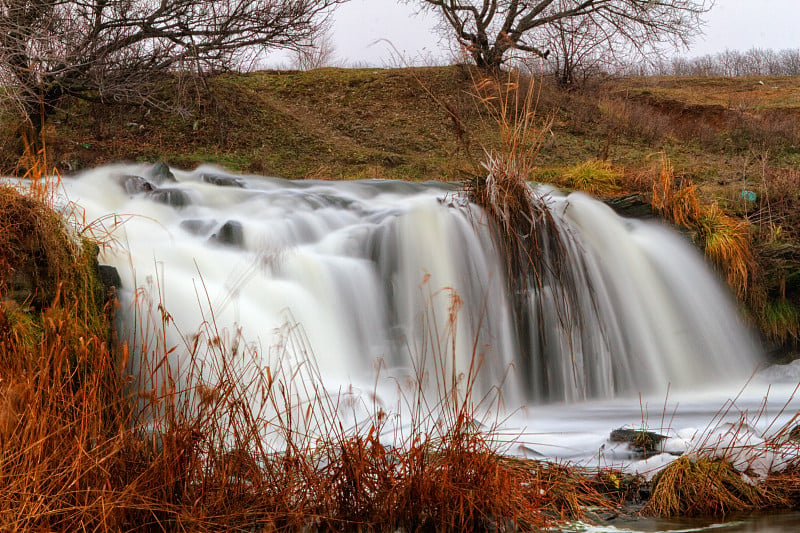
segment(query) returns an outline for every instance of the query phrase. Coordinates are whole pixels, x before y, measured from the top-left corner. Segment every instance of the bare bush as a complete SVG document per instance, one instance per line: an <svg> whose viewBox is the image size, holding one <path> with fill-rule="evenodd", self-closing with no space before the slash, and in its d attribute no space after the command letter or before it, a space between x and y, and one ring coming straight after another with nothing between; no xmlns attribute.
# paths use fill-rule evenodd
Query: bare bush
<svg viewBox="0 0 800 533"><path fill-rule="evenodd" d="M122 0L110 2L106 0L9 0L0 4L0 79L35 138L39 135L44 122L67 96L102 102L158 103L153 82L158 76L178 70L204 72L228 69L270 48L299 49L310 45L312 38L332 6L347 0L175 0L159 2L144 0Z"/></svg>

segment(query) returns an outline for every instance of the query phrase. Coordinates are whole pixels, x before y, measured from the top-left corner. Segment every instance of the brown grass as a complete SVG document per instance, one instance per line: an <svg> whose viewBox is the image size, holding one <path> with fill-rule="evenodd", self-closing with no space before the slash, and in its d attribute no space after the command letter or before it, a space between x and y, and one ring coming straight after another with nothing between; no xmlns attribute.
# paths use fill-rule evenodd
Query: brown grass
<svg viewBox="0 0 800 533"><path fill-rule="evenodd" d="M772 503L767 491L757 485L747 482L727 461L700 457L683 456L671 463L654 478L651 497L644 509L645 513L666 517L724 517L731 514L757 510Z"/></svg>

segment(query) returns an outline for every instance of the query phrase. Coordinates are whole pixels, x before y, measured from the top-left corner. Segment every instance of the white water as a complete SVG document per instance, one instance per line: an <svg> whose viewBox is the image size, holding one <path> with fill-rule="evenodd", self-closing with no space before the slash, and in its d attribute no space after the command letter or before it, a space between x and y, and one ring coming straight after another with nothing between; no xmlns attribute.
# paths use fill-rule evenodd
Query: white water
<svg viewBox="0 0 800 533"><path fill-rule="evenodd" d="M159 184L160 191L183 191L191 202L178 208L156 201L151 193L120 185L126 175L150 176L149 166L118 166L98 169L64 181L65 191L87 221L98 220L110 228L113 215L126 220L110 231L119 245L105 248L100 261L116 266L121 277L122 314L131 317L135 293L142 287L173 316L175 328L168 330L167 347L177 346L170 359L177 373L186 367L185 340L211 317L220 330L240 329L243 337L262 346L253 362L262 367L276 362L268 357L303 358L286 347L287 324L300 326L308 339L298 349L311 351L326 390L352 393L384 406L397 403L397 383L424 372L426 382L438 382L436 361L454 347L456 372L468 372L475 353L482 362L473 397L482 398L499 389L510 417L503 426L515 453L592 463L630 461L624 450L606 445L610 429L646 425L677 437L686 428L707 426L728 397L732 398L760 363L760 355L726 292L687 241L661 226L618 218L608 207L578 193L563 198L551 192L546 197L570 250L569 268L578 298L566 303L556 278L547 278L542 288L526 293L528 326L515 322L514 303L506 291L505 268L483 213L445 186L384 182L291 182L273 178L240 177L245 189L202 182L203 173L224 174L220 169L202 168L192 173L175 172L178 182ZM728 418L739 419L739 409L758 414L765 387L750 386ZM215 238L231 220L241 225L241 241L223 245ZM777 414L792 385L785 383L756 425ZM447 324L456 294L462 304L452 325Z"/></svg>

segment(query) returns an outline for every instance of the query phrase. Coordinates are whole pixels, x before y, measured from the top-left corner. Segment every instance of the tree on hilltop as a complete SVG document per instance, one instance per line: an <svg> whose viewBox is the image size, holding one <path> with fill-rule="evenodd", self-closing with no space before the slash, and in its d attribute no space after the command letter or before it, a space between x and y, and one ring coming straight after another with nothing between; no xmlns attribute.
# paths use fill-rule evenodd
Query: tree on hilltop
<svg viewBox="0 0 800 533"><path fill-rule="evenodd" d="M416 3L423 9L435 12L440 18L447 32L454 35L460 45L464 47L478 67L486 69L499 69L508 58L511 50L519 50L547 58L554 43L553 32L564 37L575 36L589 28L600 42L616 43L625 42L637 48L656 47L664 43L687 44L702 28L701 16L713 6L714 0L406 0Z"/></svg>
<svg viewBox="0 0 800 533"><path fill-rule="evenodd" d="M44 122L66 97L105 102L154 103L154 82L162 74L187 69L204 72L226 69L270 48L298 49L311 45L311 40L333 6L347 0L0 0L0 84L10 97L5 100L16 104L16 111L25 124L32 142L38 140Z"/></svg>

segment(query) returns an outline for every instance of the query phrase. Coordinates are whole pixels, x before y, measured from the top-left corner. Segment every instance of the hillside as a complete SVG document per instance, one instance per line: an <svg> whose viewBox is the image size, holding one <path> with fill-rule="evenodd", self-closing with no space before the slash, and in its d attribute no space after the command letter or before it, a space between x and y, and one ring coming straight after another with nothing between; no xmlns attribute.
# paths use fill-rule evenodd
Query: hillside
<svg viewBox="0 0 800 533"><path fill-rule="evenodd" d="M623 196L635 193L648 202L670 164L669 183L676 199L688 191L700 206L691 225L673 217L722 270L767 336L785 347L796 346L800 320L800 78L651 78L594 80L578 91L560 92L547 80L535 80L532 94L538 143L522 150L536 155L532 178L568 188L583 188L601 196ZM181 168L192 168L202 162L214 162L235 171L296 178L337 179L382 178L416 180L457 180L480 173L484 150L498 147L498 123L492 116L495 103L482 80L465 66L403 69L325 69L303 72L272 71L221 75L201 84L169 79L164 86L164 97L172 103L167 111L76 102L54 118L47 129L48 160L63 174L116 160L166 162ZM0 138L0 164L4 173L21 172L12 127L5 127ZM731 244L715 258L710 255L711 238L729 237L720 227L743 231L749 247L734 257ZM724 224L707 216L717 204L726 218ZM524 87L507 102L522 108ZM747 273L732 281L737 259Z"/></svg>

